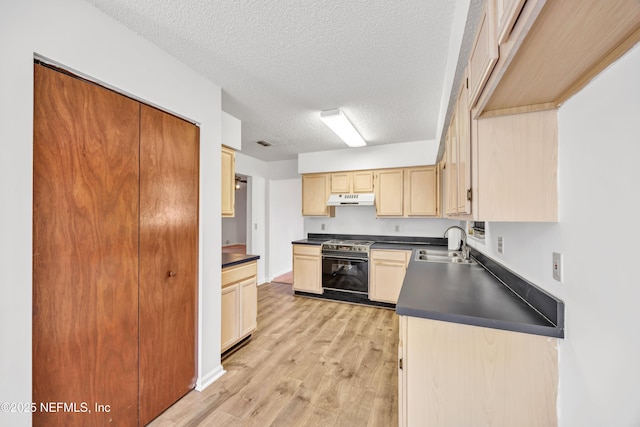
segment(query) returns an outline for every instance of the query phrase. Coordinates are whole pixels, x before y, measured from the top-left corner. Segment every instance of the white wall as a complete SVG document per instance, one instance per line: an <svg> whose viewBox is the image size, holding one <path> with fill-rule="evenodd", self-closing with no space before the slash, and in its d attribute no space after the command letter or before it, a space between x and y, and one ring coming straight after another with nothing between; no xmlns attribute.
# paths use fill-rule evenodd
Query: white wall
<svg viewBox="0 0 640 427"><path fill-rule="evenodd" d="M267 180L262 176L255 175L248 177L247 196L247 253L261 256L258 262L258 284L268 281L266 271L268 259L267 252L267 236L266 213L268 196L267 193Z"/></svg>
<svg viewBox="0 0 640 427"><path fill-rule="evenodd" d="M235 150L241 150L241 121L233 116L223 111L221 113L221 125L222 129L221 140L224 145Z"/></svg>
<svg viewBox="0 0 640 427"><path fill-rule="evenodd" d="M265 162L236 152L236 173L249 177L247 200L247 251L253 254L260 255L261 259L258 263L258 282L263 283L277 276L285 267L285 262L282 258L282 254L286 252L290 258L291 241L303 238L301 207L301 184L296 184L288 180L300 181L296 160ZM288 199L283 200L282 190L290 191ZM295 235L289 240L286 236ZM288 217L288 223L282 220Z"/></svg>
<svg viewBox="0 0 640 427"><path fill-rule="evenodd" d="M363 206L355 207L335 207L335 217L304 217L304 234L313 233L346 234L380 235L387 236L442 237L446 228L452 225L458 225L460 221L436 218L376 218L375 207ZM401 228L396 232L396 225ZM326 226L322 230L322 224Z"/></svg>
<svg viewBox="0 0 640 427"><path fill-rule="evenodd" d="M438 142L434 140L427 140L384 145L370 146L355 148L349 148L309 153L302 153L298 155L298 173L302 174L307 173L354 170L374 169L431 165L435 164L438 148Z"/></svg>
<svg viewBox="0 0 640 427"><path fill-rule="evenodd" d="M246 244L247 228L247 188L246 184L241 184L241 188L235 190L235 216L222 218L222 245Z"/></svg>
<svg viewBox="0 0 640 427"><path fill-rule="evenodd" d="M302 197L301 178L270 180L269 189L269 228L268 232L269 240L269 268L268 275L270 281L283 274L292 271L292 261L291 242L305 237L303 218L301 214Z"/></svg>
<svg viewBox="0 0 640 427"><path fill-rule="evenodd" d="M562 106L559 112L559 223L552 224L491 223L487 225L486 244L470 243L565 301L566 307L566 339L560 340L559 417L561 426L640 426L640 271L636 257L637 228L633 225L640 206L640 193L637 188L640 183L640 132L637 127L640 113L640 46L633 50ZM564 283L558 283L551 278L552 255L554 251L564 254ZM496 243L498 235L505 239L505 255L497 254Z"/></svg>
<svg viewBox="0 0 640 427"><path fill-rule="evenodd" d="M32 234L32 161L33 97L33 58L36 53L136 97L200 123L201 128L200 207L200 233L198 386L202 387L223 373L220 363L220 210L219 190L220 178L221 89L137 35L104 15L89 4L79 0L24 0L0 2L0 150L0 193L3 199L0 214L0 284L0 402L31 402ZM30 414L13 414L0 411L0 425L30 425Z"/></svg>

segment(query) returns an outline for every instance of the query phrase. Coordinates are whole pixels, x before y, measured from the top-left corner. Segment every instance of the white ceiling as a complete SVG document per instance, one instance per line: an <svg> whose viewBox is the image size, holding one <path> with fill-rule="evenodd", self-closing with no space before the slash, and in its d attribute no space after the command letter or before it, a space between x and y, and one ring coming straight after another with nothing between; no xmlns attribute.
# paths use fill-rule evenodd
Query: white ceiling
<svg viewBox="0 0 640 427"><path fill-rule="evenodd" d="M319 111L338 108L344 111L369 145L373 145L435 139L443 96L448 100L450 89L444 85L456 0L236 0L86 0L223 88L222 109L242 121L242 153L266 161L296 158L298 153L341 149L346 147L319 119ZM267 149L255 143L262 139L274 144Z"/></svg>

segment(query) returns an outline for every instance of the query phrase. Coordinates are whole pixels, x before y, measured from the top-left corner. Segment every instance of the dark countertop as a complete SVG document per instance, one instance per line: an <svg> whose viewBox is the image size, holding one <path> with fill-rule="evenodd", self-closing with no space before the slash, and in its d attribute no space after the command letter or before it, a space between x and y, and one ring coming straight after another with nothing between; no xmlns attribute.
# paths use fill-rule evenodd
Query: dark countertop
<svg viewBox="0 0 640 427"><path fill-rule="evenodd" d="M324 242L331 239L300 239L302 240L297 240L292 242L292 244L314 245L320 245Z"/></svg>
<svg viewBox="0 0 640 427"><path fill-rule="evenodd" d="M259 255L243 254L232 253L228 253L222 252L222 268L224 268L249 262L254 261L259 259L260 257Z"/></svg>
<svg viewBox="0 0 640 427"><path fill-rule="evenodd" d="M399 236L360 235L338 234L329 234L309 233L306 239L295 240L292 244L320 245L324 242L330 240L359 240L372 241L377 242L371 247L374 249L385 249L410 250L417 246L432 245L438 246L447 245L447 239L436 237L421 237Z"/></svg>
<svg viewBox="0 0 640 427"><path fill-rule="evenodd" d="M561 324L558 326L535 309L481 265L465 265L415 261L415 251L413 252L401 290L396 307L397 314L526 333L563 338L564 334L563 316L564 304L534 286L536 298L542 298L545 306L561 304L562 314L559 318ZM532 283L526 291L532 292Z"/></svg>
<svg viewBox="0 0 640 427"><path fill-rule="evenodd" d="M446 248L447 246L446 244L442 245L426 242L425 243L419 242L414 242L410 243L406 242L377 242L371 246L371 249L377 249L400 250L412 250L417 247L422 247L426 246L433 247Z"/></svg>

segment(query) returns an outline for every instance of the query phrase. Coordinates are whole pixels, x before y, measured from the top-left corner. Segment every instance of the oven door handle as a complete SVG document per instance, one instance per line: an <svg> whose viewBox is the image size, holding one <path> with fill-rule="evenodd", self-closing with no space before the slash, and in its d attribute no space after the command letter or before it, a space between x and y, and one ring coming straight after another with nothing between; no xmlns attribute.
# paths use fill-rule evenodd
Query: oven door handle
<svg viewBox="0 0 640 427"><path fill-rule="evenodd" d="M346 256L332 255L323 255L322 258L325 259L347 260L357 262L364 262L368 261L368 257L360 258Z"/></svg>
<svg viewBox="0 0 640 427"><path fill-rule="evenodd" d="M333 273L332 272L332 277L334 277L342 271L345 267L345 265L341 265L343 266L339 266L341 267L339 268Z"/></svg>

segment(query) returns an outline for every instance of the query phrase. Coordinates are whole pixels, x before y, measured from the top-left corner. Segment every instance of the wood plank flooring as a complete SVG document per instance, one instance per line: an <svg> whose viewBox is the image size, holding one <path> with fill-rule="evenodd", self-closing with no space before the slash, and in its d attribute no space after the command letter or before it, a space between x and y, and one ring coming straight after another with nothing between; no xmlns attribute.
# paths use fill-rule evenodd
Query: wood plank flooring
<svg viewBox="0 0 640 427"><path fill-rule="evenodd" d="M258 329L249 343L225 359L223 365L227 373L203 392L192 391L149 425L156 427L199 426L397 426L397 367L398 317L390 310L293 296L291 285L272 283L258 287Z"/></svg>

